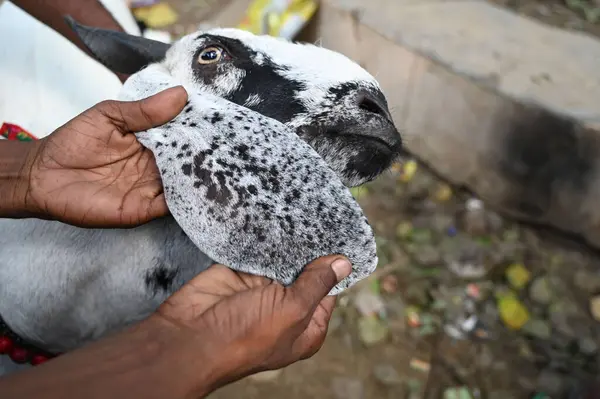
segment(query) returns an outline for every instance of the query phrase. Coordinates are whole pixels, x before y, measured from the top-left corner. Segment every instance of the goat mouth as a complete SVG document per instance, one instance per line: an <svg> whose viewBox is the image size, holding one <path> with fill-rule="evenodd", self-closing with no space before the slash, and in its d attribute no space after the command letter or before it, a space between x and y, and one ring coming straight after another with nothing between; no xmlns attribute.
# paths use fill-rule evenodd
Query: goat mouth
<svg viewBox="0 0 600 399"><path fill-rule="evenodd" d="M368 136L356 134L347 134L336 132L331 132L339 137L348 138L352 140L360 143L369 144L376 149L386 152L393 153L397 153L401 150L399 145L393 145L378 137Z"/></svg>
<svg viewBox="0 0 600 399"><path fill-rule="evenodd" d="M341 140L344 146L355 148L357 150L368 150L392 158L398 158L402 152L402 144L400 139L392 143L377 136L373 135L368 135L351 132L340 131L339 129L328 129L324 131L324 136L331 139Z"/></svg>

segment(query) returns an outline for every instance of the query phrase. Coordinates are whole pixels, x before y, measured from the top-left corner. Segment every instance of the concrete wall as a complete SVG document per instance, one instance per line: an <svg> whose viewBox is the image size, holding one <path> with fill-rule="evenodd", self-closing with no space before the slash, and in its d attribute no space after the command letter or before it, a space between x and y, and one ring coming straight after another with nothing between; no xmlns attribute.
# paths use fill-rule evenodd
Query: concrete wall
<svg viewBox="0 0 600 399"><path fill-rule="evenodd" d="M303 34L302 40L319 41L324 46L341 52L354 59L376 76L381 83L393 109L394 120L402 128L407 149L454 184L469 188L498 210L517 218L549 225L580 236L596 247L600 244L600 41L588 36L555 29L480 1L389 0L323 0L317 17Z"/></svg>

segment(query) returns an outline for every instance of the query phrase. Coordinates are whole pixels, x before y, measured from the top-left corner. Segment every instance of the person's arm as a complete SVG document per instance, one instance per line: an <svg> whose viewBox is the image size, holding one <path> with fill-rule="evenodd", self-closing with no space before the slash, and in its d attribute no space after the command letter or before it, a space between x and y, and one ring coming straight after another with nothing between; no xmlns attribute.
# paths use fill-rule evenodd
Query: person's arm
<svg viewBox="0 0 600 399"><path fill-rule="evenodd" d="M0 140L0 217L7 218L19 218L29 216L25 201L25 197L28 184L28 176L27 167L30 151L35 149L37 143L6 140Z"/></svg>
<svg viewBox="0 0 600 399"><path fill-rule="evenodd" d="M65 20L65 15L70 15L78 22L84 25L100 28L114 30L123 32L124 30L107 9L102 4L99 0L11 0L14 4L30 15L51 28L73 43L88 55L93 56ZM117 75L123 82L126 76L118 74Z"/></svg>
<svg viewBox="0 0 600 399"><path fill-rule="evenodd" d="M191 334L178 334L173 328L154 317L119 334L99 341L81 349L68 353L39 366L0 379L0 390L3 399L38 398L52 399L65 398L136 398L153 399L203 397L216 388L215 384L221 377L214 358L215 353L208 353L206 347Z"/></svg>
<svg viewBox="0 0 600 399"><path fill-rule="evenodd" d="M266 278L233 271L223 265L215 265L198 275L163 303L152 316L125 331L63 355L35 367L0 378L1 399L35 398L39 399L112 398L176 399L204 397L220 387L257 372L282 368L315 354L323 344L335 302L335 297L327 296L333 287L351 273L351 263L339 256L321 257L307 265L295 282L285 287Z"/></svg>
<svg viewBox="0 0 600 399"><path fill-rule="evenodd" d="M138 101L104 101L87 110L42 139L30 142L0 140L0 218L18 218L31 217L54 220L82 227L101 228L133 227L167 215L168 211L160 177L152 152L139 143L134 133L142 132L170 121L182 111L187 101L187 92L181 87L174 87Z"/></svg>

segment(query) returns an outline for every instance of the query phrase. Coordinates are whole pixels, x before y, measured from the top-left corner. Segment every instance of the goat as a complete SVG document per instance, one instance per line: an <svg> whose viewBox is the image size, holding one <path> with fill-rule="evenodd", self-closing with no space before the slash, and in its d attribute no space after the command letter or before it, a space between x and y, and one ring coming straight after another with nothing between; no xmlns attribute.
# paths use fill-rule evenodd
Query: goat
<svg viewBox="0 0 600 399"><path fill-rule="evenodd" d="M374 179L391 165L401 151L401 140L376 79L346 56L323 48L230 29L215 29L185 36L171 46L130 35L84 27L72 22L75 30L100 62L118 72L133 74L123 87L121 100L142 98L173 85L183 84L189 94L190 104L171 122L137 136L155 155L172 215L132 229L83 229L52 221L34 220L0 220L0 315L16 334L42 349L55 353L71 350L147 317L172 293L215 262L287 283L292 282L305 264L319 256L337 252L346 255L356 264L353 273L330 293L335 294L372 272L377 262L373 233L347 188ZM18 368L6 356L0 359L0 376Z"/></svg>

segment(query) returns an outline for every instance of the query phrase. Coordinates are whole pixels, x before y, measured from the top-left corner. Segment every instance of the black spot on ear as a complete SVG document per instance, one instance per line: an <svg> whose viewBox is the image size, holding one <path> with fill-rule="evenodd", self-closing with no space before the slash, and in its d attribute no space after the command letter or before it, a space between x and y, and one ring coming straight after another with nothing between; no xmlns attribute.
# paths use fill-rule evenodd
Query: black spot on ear
<svg viewBox="0 0 600 399"><path fill-rule="evenodd" d="M161 290L166 293L171 287L174 279L179 271L170 269L159 263L156 267L148 272L145 277L145 281L146 285L154 294L158 294Z"/></svg>
<svg viewBox="0 0 600 399"><path fill-rule="evenodd" d="M566 190L584 195L589 186L591 174L596 154L600 151L600 142L573 121L533 106L517 105L513 111L513 116L506 128L506 134L500 136L505 140L500 147L499 170L518 190L513 191L503 201L506 207L517 210L527 217L539 218L545 215L557 193Z"/></svg>
<svg viewBox="0 0 600 399"><path fill-rule="evenodd" d="M214 124L223 120L223 118L219 112L214 112L211 119L211 123Z"/></svg>
<svg viewBox="0 0 600 399"><path fill-rule="evenodd" d="M182 168L182 172L187 176L190 176L192 171L192 165L190 164L185 164L180 168Z"/></svg>

